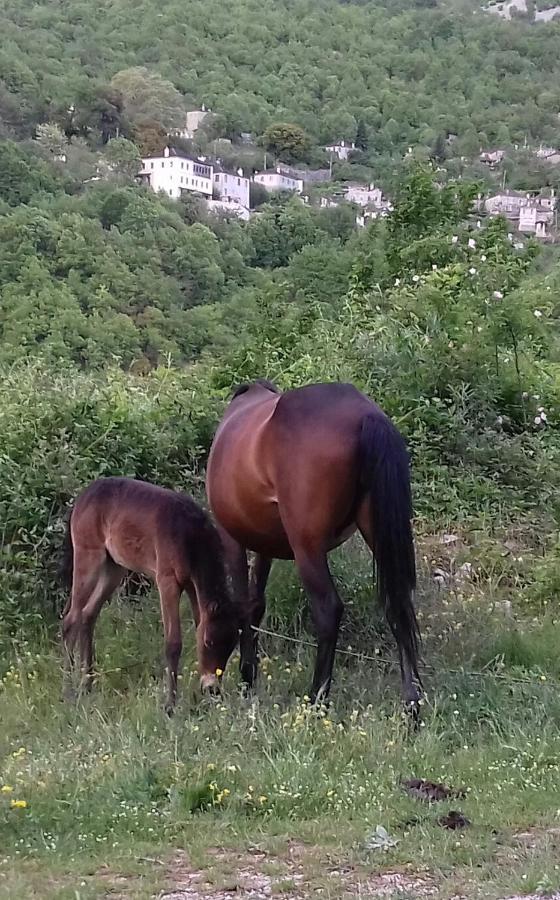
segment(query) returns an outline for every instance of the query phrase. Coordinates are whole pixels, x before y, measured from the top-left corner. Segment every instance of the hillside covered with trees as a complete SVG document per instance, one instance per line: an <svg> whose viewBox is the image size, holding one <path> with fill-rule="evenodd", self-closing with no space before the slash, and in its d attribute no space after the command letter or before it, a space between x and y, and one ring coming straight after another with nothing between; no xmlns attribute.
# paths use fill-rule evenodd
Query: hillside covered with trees
<svg viewBox="0 0 560 900"><path fill-rule="evenodd" d="M555 22L532 25L523 20L506 21L484 14L474 2L445 0L411 0L352 2L297 0L234 0L226 5L217 0L162 3L103 0L100 4L68 0L1 0L3 39L0 57L0 122L21 135L32 133L37 122L64 119L70 107L76 107L82 124L93 127L103 105L111 105L111 90L120 87L117 72L144 65L171 81L189 106L204 103L218 115L223 133L231 137L242 132L261 134L273 120L299 122L318 144L341 138L354 140L358 123L364 122L373 153L404 151L409 144L432 143L439 134L454 133L460 136L464 152L477 150L480 143L530 140L552 142L558 139L560 98L559 25Z"/></svg>

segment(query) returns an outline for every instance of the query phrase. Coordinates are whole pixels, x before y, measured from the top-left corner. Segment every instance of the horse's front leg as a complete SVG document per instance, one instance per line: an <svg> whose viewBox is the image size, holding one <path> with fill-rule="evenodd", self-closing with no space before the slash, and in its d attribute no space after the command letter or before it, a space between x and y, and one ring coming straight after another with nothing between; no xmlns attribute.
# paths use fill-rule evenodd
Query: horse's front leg
<svg viewBox="0 0 560 900"><path fill-rule="evenodd" d="M317 638L318 646L310 698L313 703L325 701L330 691L336 646L343 607L332 578L325 553L322 549L314 551L307 548L294 551L300 577L310 602L312 620Z"/></svg>
<svg viewBox="0 0 560 900"><path fill-rule="evenodd" d="M180 615L180 597L183 590L173 575L168 575L156 578L160 599L162 620L164 633L165 651L167 666L167 696L165 704L165 710L168 715L172 715L176 703L179 662L182 650L182 641Z"/></svg>

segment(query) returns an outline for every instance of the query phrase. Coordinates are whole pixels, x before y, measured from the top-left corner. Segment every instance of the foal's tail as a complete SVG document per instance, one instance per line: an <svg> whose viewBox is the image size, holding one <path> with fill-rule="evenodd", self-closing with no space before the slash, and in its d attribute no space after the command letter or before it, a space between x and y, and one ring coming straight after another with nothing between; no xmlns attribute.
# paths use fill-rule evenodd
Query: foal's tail
<svg viewBox="0 0 560 900"><path fill-rule="evenodd" d="M63 587L69 591L72 586L74 559L74 553L71 532L71 525L72 509L66 517L66 524L62 550L62 556L59 569L59 577Z"/></svg>
<svg viewBox="0 0 560 900"><path fill-rule="evenodd" d="M411 521L412 506L408 452L403 438L391 421L382 412L367 414L363 420L360 441L362 478L364 486L369 492L375 557L376 561L378 595L398 644L406 654L416 679L421 684L418 668L420 633L413 601L416 578L414 547Z"/></svg>

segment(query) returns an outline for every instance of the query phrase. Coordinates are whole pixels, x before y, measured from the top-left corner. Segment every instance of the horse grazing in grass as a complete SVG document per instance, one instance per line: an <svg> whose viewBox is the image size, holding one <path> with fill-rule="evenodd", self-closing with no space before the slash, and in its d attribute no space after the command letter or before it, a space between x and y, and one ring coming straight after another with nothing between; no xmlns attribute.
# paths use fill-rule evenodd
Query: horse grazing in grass
<svg viewBox="0 0 560 900"><path fill-rule="evenodd" d="M412 597L415 586L415 560L411 520L412 510L408 453L402 436L381 409L350 384L314 384L281 394L270 382L260 381L238 387L215 435L207 468L207 495L226 548L241 625L241 674L248 687L254 683L258 660L258 627L265 612L265 589L272 558L294 558L309 600L318 646L311 695L313 701L327 697L330 688L336 644L343 607L329 570L326 554L359 530L375 557L379 596L398 646L404 699L416 714L421 683L418 671L419 630ZM247 549L256 553L250 579L247 564Z"/></svg>
<svg viewBox="0 0 560 900"><path fill-rule="evenodd" d="M71 596L64 611L63 632L68 668L72 669L74 648L77 642L88 689L93 672L93 634L96 621L102 607L119 585L129 570L145 575L154 580L159 591L168 671L167 713L171 713L176 701L178 665L182 648L181 627L179 606L181 594L186 591L190 599L197 633L197 650L202 689L214 690L239 637L237 615L228 593L222 545L219 534L207 515L190 497L148 483L127 478L112 477L95 480L78 497L72 510L67 529L63 575L71 588Z"/></svg>

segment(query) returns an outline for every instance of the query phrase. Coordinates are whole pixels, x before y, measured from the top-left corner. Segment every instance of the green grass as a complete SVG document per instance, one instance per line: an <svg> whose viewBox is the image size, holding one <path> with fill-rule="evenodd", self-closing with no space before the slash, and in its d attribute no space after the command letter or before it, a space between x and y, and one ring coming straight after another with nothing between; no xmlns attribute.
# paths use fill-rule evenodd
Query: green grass
<svg viewBox="0 0 560 900"><path fill-rule="evenodd" d="M398 676L390 666L340 657L338 661L332 709L316 714L303 700L310 679L311 650L268 640L259 689L251 701L239 696L235 664L226 673L224 698L218 702L199 700L190 627L186 627L186 648L179 709L172 721L163 714L158 605L148 598L138 609L117 601L104 611L98 631L98 682L93 694L75 707L61 703L60 657L56 645L19 646L12 666L6 669L0 690L0 785L13 789L0 794L0 897L49 897L152 896L176 883L178 854L186 853L187 869L204 872L210 885L230 885L241 870L269 873L279 894L288 889L296 873L292 847L297 846L309 894L321 886L325 896L346 896L351 870L354 886L389 870L431 879L443 898L465 891L469 897L506 897L510 893L560 888L560 693L555 679L558 675L560 627L551 620L509 628L503 618L492 618L475 600L431 596L423 606L427 635L426 655L437 671L427 677L428 700L420 733L411 736L398 706ZM467 789L467 798L430 806L406 796L399 783L405 777L420 777ZM505 679L445 673L442 668L459 659L472 667L492 660ZM451 808L461 808L473 825L463 832L445 832L436 820ZM368 837L382 824L398 843L387 850L367 850ZM26 808L11 808L12 800L25 800ZM527 684L510 681L507 676L530 679ZM249 851L257 846L261 855L255 859ZM340 875L326 877L329 867Z"/></svg>

